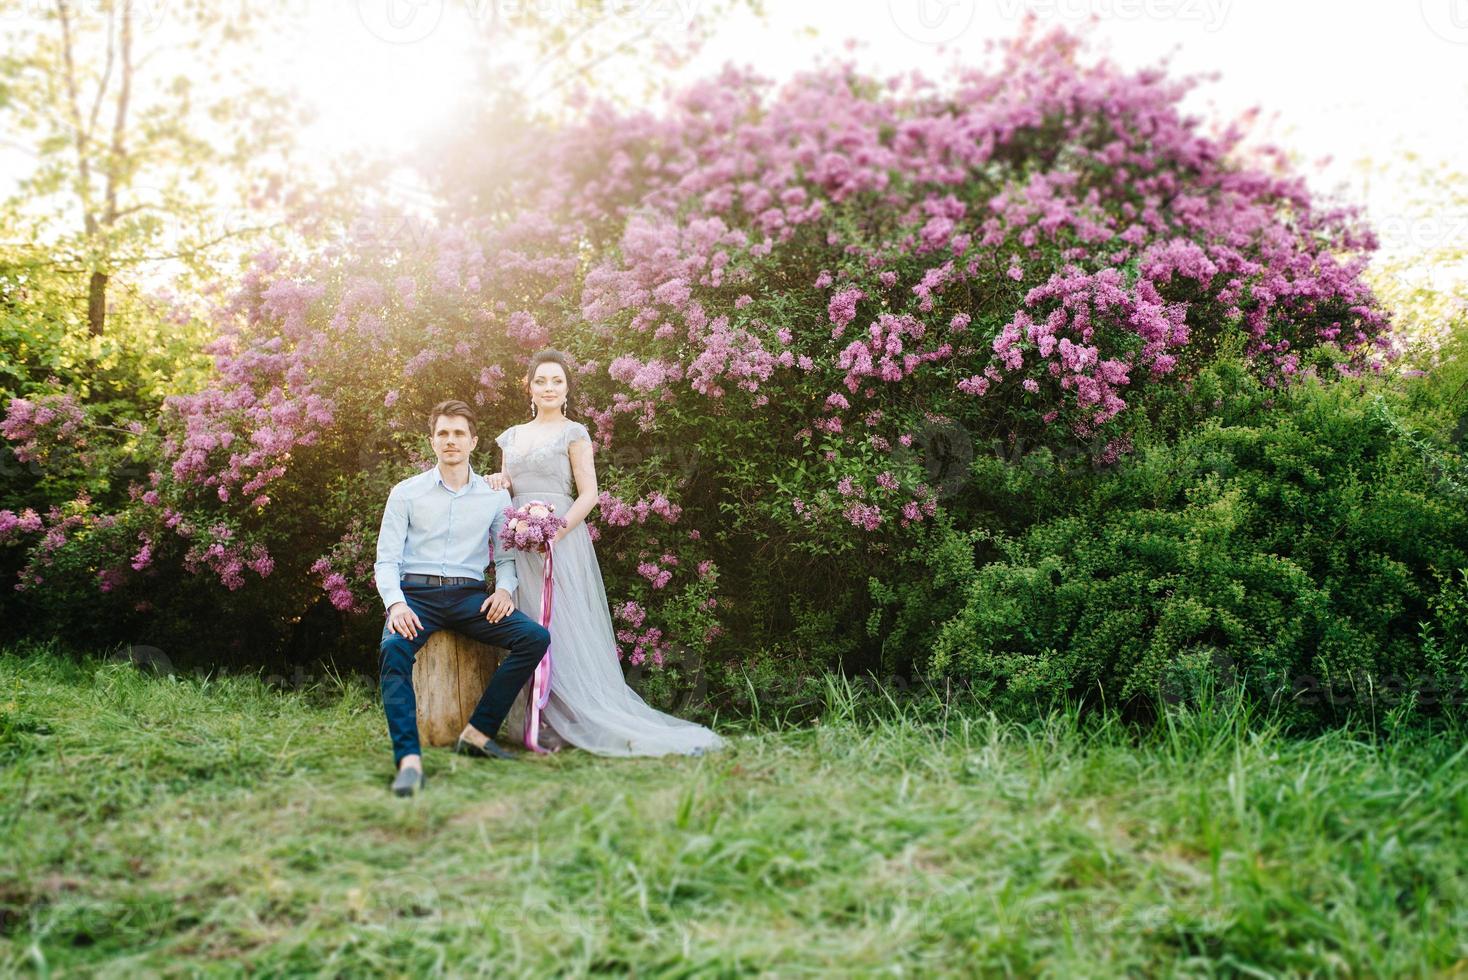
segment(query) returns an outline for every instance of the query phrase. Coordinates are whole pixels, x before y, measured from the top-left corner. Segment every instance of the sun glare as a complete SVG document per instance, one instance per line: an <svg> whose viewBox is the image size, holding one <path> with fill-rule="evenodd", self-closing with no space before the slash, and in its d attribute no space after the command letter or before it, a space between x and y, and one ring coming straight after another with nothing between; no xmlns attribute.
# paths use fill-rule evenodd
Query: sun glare
<svg viewBox="0 0 1468 980"><path fill-rule="evenodd" d="M301 30L295 44L283 58L279 67L293 89L317 110L317 119L300 134L305 147L329 156L357 150L389 157L421 143L428 134L451 123L473 78L471 26L454 10L398 0L375 11L370 3L316 6L302 15Z"/></svg>

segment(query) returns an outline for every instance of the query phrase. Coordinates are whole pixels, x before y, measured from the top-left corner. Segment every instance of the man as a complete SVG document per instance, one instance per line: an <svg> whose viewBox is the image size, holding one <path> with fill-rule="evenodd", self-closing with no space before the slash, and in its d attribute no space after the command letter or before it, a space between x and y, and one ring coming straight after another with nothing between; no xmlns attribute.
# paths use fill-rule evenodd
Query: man
<svg viewBox="0 0 1468 980"><path fill-rule="evenodd" d="M381 689L397 770L392 789L398 796L409 796L425 787L411 674L416 653L435 630L450 629L507 650L453 751L486 758L514 758L491 740L551 642L547 630L513 607L517 582L513 552L495 547L495 591L486 599L484 575L492 541L497 541L511 498L506 490L493 490L469 465L470 454L478 444L476 419L470 406L452 399L436 405L429 414L431 444L438 460L437 467L398 483L390 493L381 524L375 568L376 586L388 612L380 647Z"/></svg>

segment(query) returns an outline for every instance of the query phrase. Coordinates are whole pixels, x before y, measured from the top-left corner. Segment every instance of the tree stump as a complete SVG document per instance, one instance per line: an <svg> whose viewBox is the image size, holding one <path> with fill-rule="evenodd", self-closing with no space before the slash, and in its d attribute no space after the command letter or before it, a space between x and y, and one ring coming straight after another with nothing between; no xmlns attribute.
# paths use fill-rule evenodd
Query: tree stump
<svg viewBox="0 0 1468 980"><path fill-rule="evenodd" d="M449 630L438 630L432 634L417 654L413 669L413 684L417 706L417 720L420 738L426 745L437 747L454 745L481 698L503 655L504 651Z"/></svg>

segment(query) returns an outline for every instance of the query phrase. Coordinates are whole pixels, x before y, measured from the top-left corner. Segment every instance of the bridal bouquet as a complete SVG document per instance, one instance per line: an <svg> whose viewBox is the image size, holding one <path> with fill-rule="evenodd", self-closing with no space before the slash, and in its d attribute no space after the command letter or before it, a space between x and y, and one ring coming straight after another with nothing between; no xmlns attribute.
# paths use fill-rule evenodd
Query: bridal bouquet
<svg viewBox="0 0 1468 980"><path fill-rule="evenodd" d="M510 507L505 512L507 519L501 533L501 544L508 548L530 551L545 552L559 530L566 526L566 522L554 513L554 505L533 499L520 508Z"/></svg>
<svg viewBox="0 0 1468 980"><path fill-rule="evenodd" d="M554 505L533 499L520 508L511 507L505 511L506 521L501 532L501 544L508 548L544 553L545 557L541 594L540 624L548 629L551 623L554 582L554 555L552 544L557 532L567 523L555 513ZM549 648L535 668L528 695L523 740L526 747L539 754L549 751L540 745L541 713L548 701L553 671L551 652Z"/></svg>

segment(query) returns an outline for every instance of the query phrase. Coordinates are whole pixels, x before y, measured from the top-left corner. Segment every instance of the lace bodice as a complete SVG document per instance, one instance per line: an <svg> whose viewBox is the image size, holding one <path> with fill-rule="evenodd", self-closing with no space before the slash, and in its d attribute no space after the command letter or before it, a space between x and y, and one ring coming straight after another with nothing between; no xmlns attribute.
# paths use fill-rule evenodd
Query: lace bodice
<svg viewBox="0 0 1468 980"><path fill-rule="evenodd" d="M569 420L563 424L559 433L543 444L525 446L529 442L544 436L535 430L540 427L527 423L510 427L494 439L504 452L503 469L510 479L515 497L533 494L558 494L574 498L573 478L568 451L569 444L579 440L590 440L589 432L581 422Z"/></svg>

